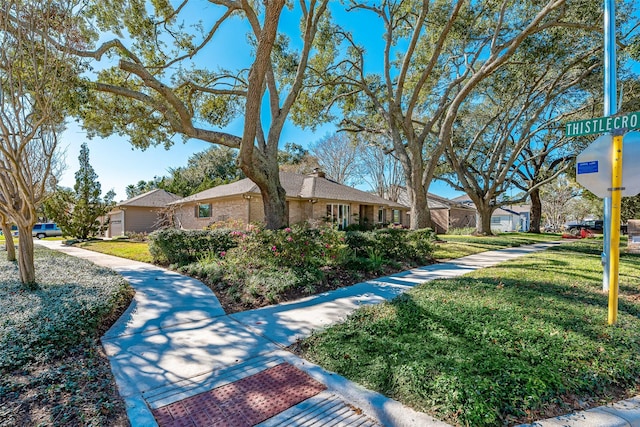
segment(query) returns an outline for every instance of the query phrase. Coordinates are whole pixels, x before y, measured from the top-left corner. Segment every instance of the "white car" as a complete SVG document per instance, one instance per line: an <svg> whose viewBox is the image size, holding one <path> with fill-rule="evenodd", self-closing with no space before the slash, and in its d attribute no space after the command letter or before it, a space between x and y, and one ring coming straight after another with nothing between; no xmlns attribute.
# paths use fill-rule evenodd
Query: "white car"
<svg viewBox="0 0 640 427"><path fill-rule="evenodd" d="M62 232L58 225L54 223L38 223L33 226L32 232L32 236L41 239L47 237L62 236Z"/></svg>

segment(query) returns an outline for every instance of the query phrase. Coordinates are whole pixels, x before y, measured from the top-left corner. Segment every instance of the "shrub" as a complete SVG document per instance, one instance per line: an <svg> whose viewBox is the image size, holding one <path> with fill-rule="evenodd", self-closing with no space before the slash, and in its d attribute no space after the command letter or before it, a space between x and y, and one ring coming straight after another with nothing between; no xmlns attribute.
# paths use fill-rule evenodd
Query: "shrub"
<svg viewBox="0 0 640 427"><path fill-rule="evenodd" d="M211 252L218 253L227 251L231 248L237 246L237 240L232 232L227 229L205 230L181 230L170 228L156 231L149 235L149 250L155 262L183 265L196 261L203 255Z"/></svg>
<svg viewBox="0 0 640 427"><path fill-rule="evenodd" d="M382 260L404 262L423 261L431 258L433 250L433 242L436 238L436 234L430 229L424 229L412 231L399 228L388 228L365 232L358 231L348 232L346 236L346 241L357 257L366 257L371 259L373 253L376 259L375 264L380 264Z"/></svg>
<svg viewBox="0 0 640 427"><path fill-rule="evenodd" d="M229 252L229 257L239 262L249 265L259 264L286 267L316 267L335 263L342 255L347 246L345 242L344 233L332 227L313 228L298 225L282 230L273 230L259 229L248 233L234 232L242 234L238 240L238 250Z"/></svg>
<svg viewBox="0 0 640 427"><path fill-rule="evenodd" d="M414 246L417 252L418 260L422 261L427 259L431 259L433 254L434 248L434 243L437 239L437 234L429 228L410 231L409 234L409 240Z"/></svg>
<svg viewBox="0 0 640 427"><path fill-rule="evenodd" d="M147 242L149 239L149 234L145 232L129 232L126 237L128 240L136 242Z"/></svg>
<svg viewBox="0 0 640 427"><path fill-rule="evenodd" d="M346 233L346 242L348 246L352 249L357 257L366 257L368 250L373 249L376 243L373 232L351 231Z"/></svg>

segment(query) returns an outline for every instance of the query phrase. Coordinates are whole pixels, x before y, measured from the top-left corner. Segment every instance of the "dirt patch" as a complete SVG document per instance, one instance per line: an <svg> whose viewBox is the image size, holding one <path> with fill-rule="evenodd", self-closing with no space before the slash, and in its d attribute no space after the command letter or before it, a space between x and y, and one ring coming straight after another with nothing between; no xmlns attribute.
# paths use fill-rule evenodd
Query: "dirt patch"
<svg viewBox="0 0 640 427"><path fill-rule="evenodd" d="M52 426L91 425L126 426L130 425L127 417L124 403L117 391L108 360L97 341L90 346L83 346L75 349L66 356L55 361L44 363L34 364L17 371L2 375L0 382L0 426L14 426L45 425Z"/></svg>
<svg viewBox="0 0 640 427"><path fill-rule="evenodd" d="M97 337L87 339L61 357L38 361L11 372L1 372L0 379L0 426L73 426L96 425L120 427L130 425L123 400L118 392L108 359L104 353L98 338L119 318L129 305L134 294L133 289L128 288L114 304L113 310L103 319L96 332Z"/></svg>

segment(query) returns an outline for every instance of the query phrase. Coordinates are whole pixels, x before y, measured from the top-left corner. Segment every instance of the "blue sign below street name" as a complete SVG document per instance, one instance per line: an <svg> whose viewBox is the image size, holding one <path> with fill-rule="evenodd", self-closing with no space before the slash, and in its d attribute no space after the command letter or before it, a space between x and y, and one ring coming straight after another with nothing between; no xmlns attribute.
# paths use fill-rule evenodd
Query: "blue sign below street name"
<svg viewBox="0 0 640 427"><path fill-rule="evenodd" d="M582 174L597 173L598 171L598 161L591 161L587 162L577 163L577 172L578 174Z"/></svg>

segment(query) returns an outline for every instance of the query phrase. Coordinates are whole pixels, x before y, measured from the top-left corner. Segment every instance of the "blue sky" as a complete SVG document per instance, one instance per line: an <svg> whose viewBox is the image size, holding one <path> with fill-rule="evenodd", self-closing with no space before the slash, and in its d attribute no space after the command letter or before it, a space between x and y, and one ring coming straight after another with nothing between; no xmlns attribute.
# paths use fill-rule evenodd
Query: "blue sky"
<svg viewBox="0 0 640 427"><path fill-rule="evenodd" d="M126 196L125 189L127 185L136 183L141 180L150 180L157 176L168 175L168 169L185 165L190 156L207 148L211 144L196 140L190 140L184 144L180 138L168 151L161 146L151 147L144 151L132 147L125 138L117 136L89 140L85 133L77 123L70 122L67 129L61 136L61 145L66 151L66 159L67 167L60 182L61 186L72 187L75 182L74 175L78 168L77 159L82 142L87 142L90 150L91 163L97 173L104 193L111 189L116 191L116 200L124 200ZM206 59L217 58L219 64L227 68L248 67L250 60L247 51L243 52L246 37L239 38L237 25L241 25L237 20L233 25L223 28L223 41L215 44L206 52ZM369 52L375 52L377 58L383 43L380 29L371 26L371 14L358 12L359 20L351 17L345 21L343 11L333 10L336 17L347 24L353 32L363 38ZM335 126L331 124L318 127L315 131L308 129L301 129L289 122L285 126L281 139L281 147L288 142L294 142L307 148L326 134L335 132ZM429 188L431 192L451 199L461 194L442 182L434 181ZM194 20L203 19L213 19L213 6L205 3L204 10L193 11ZM285 11L281 20L284 27L297 27L298 23L294 12ZM241 120L236 120L223 130L237 135L241 135L242 125ZM382 64L373 63L372 67L382 68ZM368 190L364 185L361 189Z"/></svg>
<svg viewBox="0 0 640 427"><path fill-rule="evenodd" d="M104 194L112 188L116 193L116 200L124 200L126 196L125 189L127 185L136 183L141 180L150 180L157 176L168 175L168 169L186 165L188 157L209 147L209 143L193 140L183 143L181 137L168 151L161 146L149 148L143 151L132 147L124 137L116 136L89 139L79 124L70 120L67 129L60 137L61 147L65 150L67 167L59 184L66 187L72 187L75 183L74 175L79 166L77 159L82 142L87 142L90 152L90 161L97 174ZM239 41L237 25L242 25L236 21L234 25L223 28L222 37L227 41L213 45L206 55L207 58L219 58L219 63L226 68L248 67L251 58L238 47L247 39L243 36ZM281 147L288 142L294 142L307 148L328 133L335 132L335 126L331 124L320 126L314 130L299 128L289 122L285 126L281 139ZM367 48L378 51L382 44L381 31L373 31L365 19L350 19L347 23L359 34L366 34ZM460 194L454 191L446 184L433 182L431 191L446 197L454 197ZM295 13L285 10L281 22L284 27L297 28L298 22ZM194 11L193 16L197 19L212 20L214 15L211 4L205 4L204 10ZM242 120L236 120L223 130L237 135L241 134ZM106 59L104 64L94 64L96 70L110 63ZM370 190L365 186L361 186L362 190ZM111 37L103 36L103 41ZM343 15L344 11L336 14Z"/></svg>

